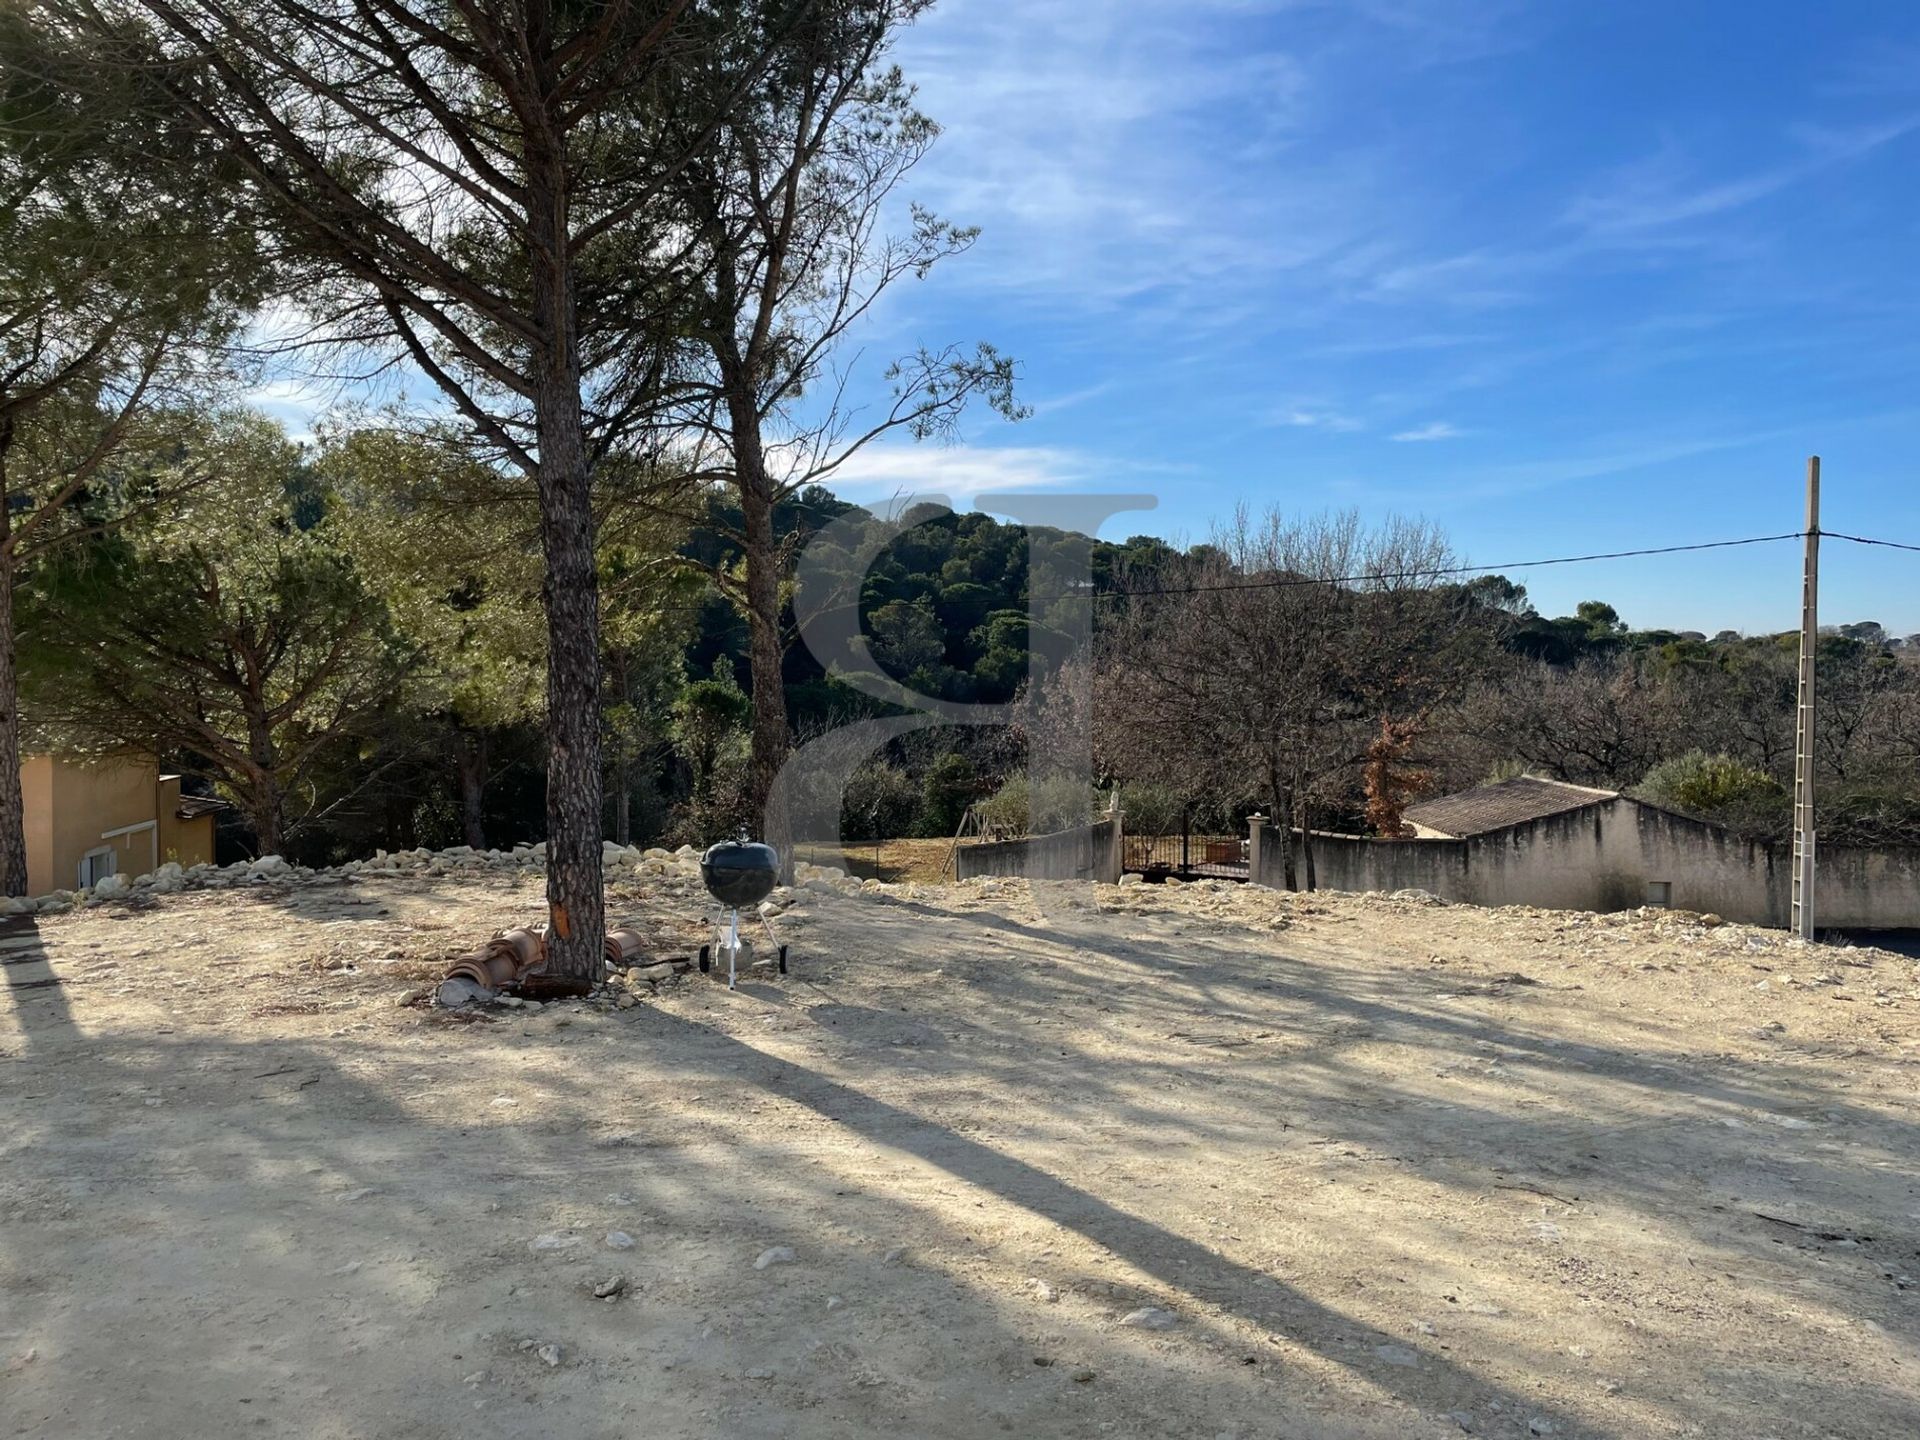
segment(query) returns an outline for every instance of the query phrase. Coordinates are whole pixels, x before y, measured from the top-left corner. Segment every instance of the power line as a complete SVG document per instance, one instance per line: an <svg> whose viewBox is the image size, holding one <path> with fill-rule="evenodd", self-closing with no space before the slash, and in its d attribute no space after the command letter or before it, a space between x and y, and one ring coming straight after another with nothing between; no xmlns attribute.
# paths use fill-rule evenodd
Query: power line
<svg viewBox="0 0 1920 1440"><path fill-rule="evenodd" d="M1911 552L1920 552L1920 545L1882 539L1857 536L1822 530L1822 538L1840 540L1867 546L1882 547Z"/></svg>
<svg viewBox="0 0 1920 1440"><path fill-rule="evenodd" d="M1367 573L1334 577L1290 576L1203 585L1107 591L1087 596L1094 601L1140 596L1192 594L1222 591L1286 588L1313 585L1336 585L1422 579L1437 579L1561 565L1742 547L1804 538L1806 531L1734 539L1566 556L1483 565L1469 565L1391 572Z"/></svg>

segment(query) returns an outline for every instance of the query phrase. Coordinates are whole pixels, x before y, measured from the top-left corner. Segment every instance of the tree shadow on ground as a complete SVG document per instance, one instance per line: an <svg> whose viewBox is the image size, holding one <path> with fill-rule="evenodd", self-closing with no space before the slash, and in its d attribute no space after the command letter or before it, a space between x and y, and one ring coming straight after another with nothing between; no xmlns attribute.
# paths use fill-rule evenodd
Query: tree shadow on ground
<svg viewBox="0 0 1920 1440"><path fill-rule="evenodd" d="M1248 1115L1313 1126L1364 1147L1474 1204L1498 1190L1620 1209L1687 1241L1695 1256L1737 1271L1805 1252L1789 1304L1811 1297L1913 1344L1920 1324L1908 1303L1920 1242L1907 1218L1914 1194L1907 1160L1920 1146L1920 1125L1898 1104L1875 1108L1859 1099L1859 1062L1798 1056L1772 1063L1714 1054L1708 1037L1678 1032L1663 1017L1607 1017L1626 1042L1588 1043L1556 1034L1556 1010L1572 996L1547 984L1492 991L1464 976L1368 966L1276 936L1276 952L1249 964L1243 926L1211 934L1189 916L1166 917L1186 932L1165 943L1128 938L1148 917L1069 911L1046 925L889 899L874 906L870 942L882 951L918 924L966 922L1015 942L1011 949L944 966L947 974L981 990L983 1004L963 1011L974 1028L990 1027L1003 1044L960 1043L964 1066L1021 1075L1085 1124L1119 1115L1148 1135L1252 1148L1263 1143ZM1015 1056L1004 1037L1076 1013L1092 1024L1120 991L1135 1029L1133 1052L1089 1062L1053 1028L1038 1029ZM1198 1012L1247 1048L1209 1053L1192 1044L1218 1038L1190 1033ZM1383 1046L1400 1062L1396 1073L1355 1053ZM1452 1089L1462 1072L1475 1085Z"/></svg>
<svg viewBox="0 0 1920 1440"><path fill-rule="evenodd" d="M8 1409L71 1434L130 1417L110 1386L116 1367L139 1371L150 1434L219 1433L234 1415L211 1413L193 1378L212 1363L244 1377L289 1433L355 1433L427 1395L446 1434L796 1434L1088 1434L1158 1429L1214 1434L1233 1400L1298 1401L1298 1376L1222 1358L1203 1366L1163 1343L1113 1331L1099 1368L1144 1367L1096 1397L1032 1362L1037 1334L959 1267L888 1267L888 1240L904 1233L964 1256L976 1239L925 1203L926 1187L946 1176L1036 1229L1069 1231L1142 1277L1125 1302L1172 1302L1216 1349L1269 1329L1382 1399L1343 1418L1303 1410L1271 1431L1305 1437L1406 1433L1411 1418L1461 1407L1543 1419L1560 1435L1637 1436L1545 1405L1419 1339L1382 1329L1100 1191L1103 1182L960 1132L938 1118L940 1085L959 1077L1025 1089L1049 1119L1166 1133L1244 1160L1255 1137L1206 1106L1169 1104L1169 1087L1251 1089L1275 1117L1317 1109L1317 1124L1396 1152L1444 1186L1483 1186L1485 1152L1566 1150L1568 1121L1484 1110L1482 1156L1418 1145L1420 1091L1346 1064L1355 1023L1452 1056L1490 1034L1365 969L1280 957L1257 973L1205 936L1179 965L1093 926L1061 930L933 910L961 949L969 927L1082 952L1000 975L990 1003L935 1019L874 1004L807 1005L807 1020L858 1041L854 1079L665 1008L636 1010L612 1041L582 1049L442 1031L363 1042L85 1033L41 956L7 970L22 1047L8 1067L7 1209L31 1217L2 1240L19 1326L60 1374L27 1373ZM1016 1028L1098 1004L1118 973L1153 992L1147 1018L1189 1024L1197 1005L1252 1019L1274 995L1325 1022L1313 1048L1218 1074L1187 1052L1094 1057L1073 1033ZM1499 1040L1539 1069L1575 1063L1614 1086L1749 1105L1784 1102L1768 1083L1654 1074L1617 1050L1549 1046L1503 1021ZM585 1293L609 1262L592 1247L616 1191L651 1225L632 1301L605 1307ZM816 1289L857 1281L880 1294L852 1334L835 1334L790 1271L755 1272L745 1263L760 1247L785 1242L825 1272ZM853 1173L734 1122L759 1104L790 1107L802 1137L821 1121L857 1140ZM1672 1176L1608 1176L1608 1200L1656 1215L1686 1198ZM889 904L867 916L875 955L902 948L915 911ZM1789 1402L1795 1415L1818 1416L1823 1392L1848 1380L1807 1376ZM531 1253L532 1237L568 1228L584 1235L586 1255ZM473 1067L496 1066L507 1109L476 1108ZM570 1358L551 1370L519 1346L561 1339ZM924 1358L931 1348L964 1354L967 1385ZM1907 1396L1876 1401L1892 1433L1913 1417ZM792 993L831 1001L832 986L800 972ZM398 1373L369 1361L387 1351L406 1357ZM111 1199L122 1218L109 1230L95 1216ZM208 1356L201 1331L239 1352ZM777 1375L746 1385L765 1356Z"/></svg>
<svg viewBox="0 0 1920 1440"><path fill-rule="evenodd" d="M355 1433L383 1412L404 1413L424 1387L465 1434L625 1434L644 1416L655 1433L807 1434L803 1411L834 1433L1099 1433L1121 1413L1197 1424L1269 1384L1258 1361L1239 1376L1151 1360L1122 1412L1032 1365L1033 1337L1008 1329L1004 1299L933 1271L915 1272L846 1360L859 1372L742 1399L742 1359L764 1350L800 1367L790 1317L767 1308L763 1278L740 1262L764 1244L791 1243L831 1272L898 1270L866 1236L911 1232L962 1253L974 1242L886 1187L861 1185L857 1234L831 1221L848 1204L847 1177L712 1134L697 1105L654 1110L653 1123L610 1130L605 1106L561 1083L521 1100L529 1121L484 1125L407 1101L385 1068L429 1062L396 1054L347 1057L348 1046L281 1038L242 1043L216 1034L93 1037L81 1030L58 984L13 992L23 1050L12 1058L6 1171L11 1224L4 1242L12 1342L37 1348L6 1405L16 1422L90 1434L144 1416L146 1434L216 1433L250 1420L282 1433ZM1231 1314L1258 1293L1278 1292L1263 1308L1328 1321L1364 1345L1390 1340L1079 1187L891 1104L702 1026L654 1011L639 1026L683 1087L728 1087L802 1107L858 1136L863 1150L932 1167L1045 1224L1080 1234L1173 1292ZM601 1189L623 1191L656 1230L625 1333L582 1290L609 1264L581 1219L582 1260L531 1253L529 1238L591 1210ZM1366 1367L1386 1395L1420 1406L1442 1393L1487 1398L1489 1386L1432 1351L1417 1374ZM1302 1436L1391 1435L1406 1415L1390 1402L1348 1419L1303 1412L1291 1433ZM915 1357L957 1345L982 1388ZM571 1358L551 1370L519 1347L558 1337ZM208 1366L242 1382L239 1397L201 1383ZM664 1388L637 1373L671 1358L675 1376ZM722 1267L696 1263L719 1248L738 1253ZM369 1364L369 1355L398 1352L402 1369ZM670 1318L652 1324L644 1312L655 1295ZM427 1047L457 1049L463 1036L435 1035ZM1116 1331L1117 1348L1160 1343ZM466 1419L476 1394L493 1406Z"/></svg>

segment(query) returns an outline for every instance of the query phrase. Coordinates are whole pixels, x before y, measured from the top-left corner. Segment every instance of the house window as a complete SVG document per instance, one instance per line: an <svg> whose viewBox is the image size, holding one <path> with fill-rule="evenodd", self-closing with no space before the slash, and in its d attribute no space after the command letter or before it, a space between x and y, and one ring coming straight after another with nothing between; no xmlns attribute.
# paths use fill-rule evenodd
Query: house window
<svg viewBox="0 0 1920 1440"><path fill-rule="evenodd" d="M1646 889L1646 904L1653 907L1670 908L1672 903L1672 884L1668 881L1648 881Z"/></svg>
<svg viewBox="0 0 1920 1440"><path fill-rule="evenodd" d="M87 852L81 859L78 869L78 888L86 889L118 871L118 852L116 847L106 846Z"/></svg>

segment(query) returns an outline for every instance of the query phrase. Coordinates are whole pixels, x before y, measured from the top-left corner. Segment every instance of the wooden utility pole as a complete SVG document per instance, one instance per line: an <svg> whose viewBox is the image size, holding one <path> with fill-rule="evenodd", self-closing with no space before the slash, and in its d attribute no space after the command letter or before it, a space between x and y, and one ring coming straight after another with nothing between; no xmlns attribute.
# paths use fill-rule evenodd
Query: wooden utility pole
<svg viewBox="0 0 1920 1440"><path fill-rule="evenodd" d="M1816 456L1808 459L1806 523L1796 721L1795 779L1794 784L1791 926L1795 933L1811 941L1815 934L1816 833L1814 800L1815 698L1815 662L1818 633L1818 590L1820 458Z"/></svg>

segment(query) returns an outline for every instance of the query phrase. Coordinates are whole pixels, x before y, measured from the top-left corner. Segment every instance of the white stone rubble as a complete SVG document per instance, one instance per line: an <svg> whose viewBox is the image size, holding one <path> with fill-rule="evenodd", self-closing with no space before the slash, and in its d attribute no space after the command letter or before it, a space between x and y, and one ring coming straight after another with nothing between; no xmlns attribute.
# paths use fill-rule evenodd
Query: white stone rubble
<svg viewBox="0 0 1920 1440"><path fill-rule="evenodd" d="M545 842L483 851L463 844L438 851L422 848L393 852L379 850L371 857L333 867L315 868L295 864L276 854L224 866L202 863L186 867L169 860L148 875L109 875L88 889L61 889L36 897L0 897L0 915L49 914L125 900L191 891L218 890L268 884L334 883L353 876L477 874L493 871L541 871L547 862ZM609 840L603 844L603 867L610 882L639 877L696 883L698 852L686 845L675 851L619 845ZM901 892L909 888L861 880L840 869L803 863L796 865L796 885L823 892L848 894ZM778 915L789 903L782 893L761 906L762 914Z"/></svg>

